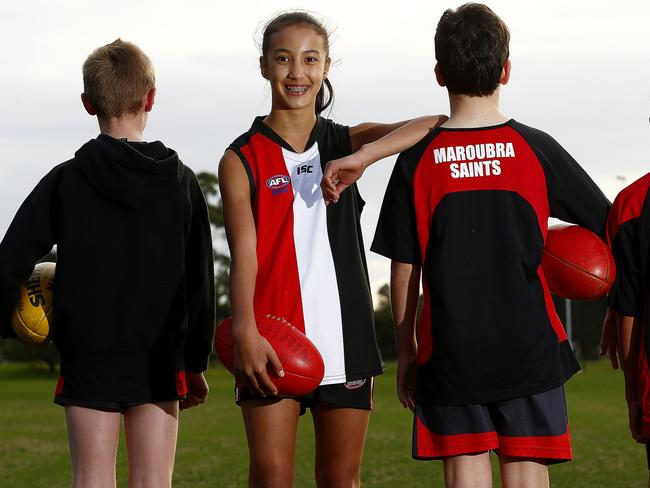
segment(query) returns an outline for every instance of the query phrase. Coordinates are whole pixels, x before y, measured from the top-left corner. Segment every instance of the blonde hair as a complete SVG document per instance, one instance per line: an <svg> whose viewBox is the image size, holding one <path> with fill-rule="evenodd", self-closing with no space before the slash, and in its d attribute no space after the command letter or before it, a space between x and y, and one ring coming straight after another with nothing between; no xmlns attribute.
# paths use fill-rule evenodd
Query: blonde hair
<svg viewBox="0 0 650 488"><path fill-rule="evenodd" d="M84 92L99 117L103 118L120 117L127 114L137 113L142 107L143 99L147 92L155 86L155 75L152 63L147 55L137 45L118 39L113 42L98 48L93 51L83 64L83 74Z"/></svg>

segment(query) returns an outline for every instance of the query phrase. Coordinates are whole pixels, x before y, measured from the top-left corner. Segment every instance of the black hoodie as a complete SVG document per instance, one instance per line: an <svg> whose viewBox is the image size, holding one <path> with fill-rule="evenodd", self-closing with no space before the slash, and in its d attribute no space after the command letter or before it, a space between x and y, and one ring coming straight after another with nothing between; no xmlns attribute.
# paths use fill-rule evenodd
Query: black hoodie
<svg viewBox="0 0 650 488"><path fill-rule="evenodd" d="M61 355L61 376L80 378L102 378L110 390L118 391L125 378L149 378L177 371L201 372L207 368L214 328L214 290L212 244L206 204L195 174L179 160L177 153L159 142L133 143L102 135L80 147L73 159L57 166L41 180L19 209L0 246L0 329L5 337L11 335L8 318L13 308L18 287L30 275L36 261L57 244L57 264L55 280L54 338ZM127 395L121 399L126 401L136 395Z"/></svg>

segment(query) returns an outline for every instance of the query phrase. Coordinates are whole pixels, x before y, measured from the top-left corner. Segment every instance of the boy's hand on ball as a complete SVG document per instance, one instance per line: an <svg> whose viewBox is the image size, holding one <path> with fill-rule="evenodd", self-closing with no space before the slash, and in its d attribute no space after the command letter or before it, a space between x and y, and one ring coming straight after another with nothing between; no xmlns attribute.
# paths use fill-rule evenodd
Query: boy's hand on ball
<svg viewBox="0 0 650 488"><path fill-rule="evenodd" d="M252 393L257 393L264 397L268 395L277 395L278 392L268 373L268 367L279 377L283 377L284 373L282 365L278 358L276 353L267 340L259 334L256 329L251 329L235 338L233 350L233 367L235 377L238 383L244 386Z"/></svg>
<svg viewBox="0 0 650 488"><path fill-rule="evenodd" d="M205 402L208 396L209 388L203 373L187 373L186 377L188 392L185 399L181 400L179 405L181 410L187 409L196 406Z"/></svg>

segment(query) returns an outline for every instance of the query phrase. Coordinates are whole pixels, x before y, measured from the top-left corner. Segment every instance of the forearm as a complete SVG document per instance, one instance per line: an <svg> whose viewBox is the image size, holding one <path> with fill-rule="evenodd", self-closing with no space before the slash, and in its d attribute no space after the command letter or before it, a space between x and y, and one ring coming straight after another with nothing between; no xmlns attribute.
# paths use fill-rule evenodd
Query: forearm
<svg viewBox="0 0 650 488"><path fill-rule="evenodd" d="M253 305L257 268L257 258L255 253L243 251L237 252L233 252L230 270L230 292L233 322L233 334L243 334L250 331L255 326L254 309Z"/></svg>
<svg viewBox="0 0 650 488"><path fill-rule="evenodd" d="M391 132L376 140L362 145L356 153L362 164L364 169L377 161L389 156L402 152L413 146L429 133L431 129L437 126L440 121L440 116L425 116L411 120L396 128Z"/></svg>
<svg viewBox="0 0 650 488"><path fill-rule="evenodd" d="M636 374L641 327L638 319L630 316L625 316L617 314L619 353L620 358L625 380L625 395L628 402L638 400L638 396L636 382L637 376Z"/></svg>
<svg viewBox="0 0 650 488"><path fill-rule="evenodd" d="M417 311L419 292L419 288L420 266L393 261L391 265L391 303L393 319L395 329L398 354L412 354L417 348L417 341L415 335L415 326Z"/></svg>

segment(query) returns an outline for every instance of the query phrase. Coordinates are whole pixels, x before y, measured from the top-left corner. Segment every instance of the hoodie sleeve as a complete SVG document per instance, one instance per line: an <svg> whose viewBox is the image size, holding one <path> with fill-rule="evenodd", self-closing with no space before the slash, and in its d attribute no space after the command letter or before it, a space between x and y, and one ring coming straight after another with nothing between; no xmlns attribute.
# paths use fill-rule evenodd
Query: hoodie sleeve
<svg viewBox="0 0 650 488"><path fill-rule="evenodd" d="M185 368L188 372L197 373L207 370L209 358L212 350L215 326L215 303L214 270L212 240L207 205L196 176L192 175L190 183L190 193L192 213L186 250L186 285L188 316L188 334L186 340L184 355Z"/></svg>
<svg viewBox="0 0 650 488"><path fill-rule="evenodd" d="M15 306L19 288L31 274L37 261L51 250L55 242L54 207L54 196L56 191L58 171L55 169L43 178L33 190L20 207L0 244L0 336L7 338L16 336L10 324L10 316Z"/></svg>

